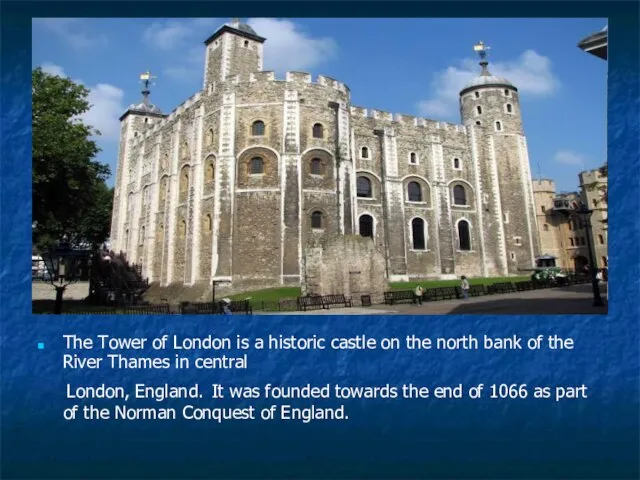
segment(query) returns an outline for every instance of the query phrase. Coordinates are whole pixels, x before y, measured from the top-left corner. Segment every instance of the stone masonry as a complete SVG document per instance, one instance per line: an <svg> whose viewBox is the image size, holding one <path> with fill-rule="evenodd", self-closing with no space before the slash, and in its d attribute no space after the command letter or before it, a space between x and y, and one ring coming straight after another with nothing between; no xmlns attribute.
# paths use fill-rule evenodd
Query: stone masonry
<svg viewBox="0 0 640 480"><path fill-rule="evenodd" d="M304 274L302 266L309 247L337 235L365 235L383 256L385 280L519 275L522 269L531 268L540 250L526 139L524 135L517 88L508 81L489 74L484 61L479 77L460 93L461 125L352 106L348 86L331 78L290 71L284 79L276 79L274 73L262 71L264 39L245 24L224 25L206 41L203 89L166 116L147 102L131 106L123 116L111 238L114 250L125 251L130 261L143 265L143 274L160 286L208 284L217 279L235 290L302 284Z"/></svg>

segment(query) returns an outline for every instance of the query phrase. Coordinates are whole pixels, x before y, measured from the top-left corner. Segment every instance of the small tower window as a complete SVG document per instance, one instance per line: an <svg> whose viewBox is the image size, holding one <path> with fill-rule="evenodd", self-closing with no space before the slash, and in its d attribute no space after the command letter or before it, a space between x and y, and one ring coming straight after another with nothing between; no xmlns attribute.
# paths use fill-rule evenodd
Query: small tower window
<svg viewBox="0 0 640 480"><path fill-rule="evenodd" d="M461 220L458 224L458 232L459 250L463 251L467 251L471 250L470 231L469 227L469 223L465 220Z"/></svg>
<svg viewBox="0 0 640 480"><path fill-rule="evenodd" d="M246 41L245 39L244 44L245 47L249 47L249 41Z"/></svg>
<svg viewBox="0 0 640 480"><path fill-rule="evenodd" d="M504 95L508 97L510 96L510 90L506 89L504 91Z"/></svg>
<svg viewBox="0 0 640 480"><path fill-rule="evenodd" d="M476 109L477 114L480 115L482 114L482 108L481 106L477 106Z"/></svg>
<svg viewBox="0 0 640 480"><path fill-rule="evenodd" d="M313 158L311 161L311 174L316 175L322 175L322 163L320 159L318 158Z"/></svg>
<svg viewBox="0 0 640 480"><path fill-rule="evenodd" d="M374 223L373 218L369 215L364 214L359 219L359 232L362 237L366 237L373 238L374 236Z"/></svg>
<svg viewBox="0 0 640 480"><path fill-rule="evenodd" d="M179 230L179 234L180 238L185 238L186 234L186 224L185 220L181 220L180 223Z"/></svg>
<svg viewBox="0 0 640 480"><path fill-rule="evenodd" d="M603 256L601 259L603 267L609 268L608 267L608 262L607 257Z"/></svg>
<svg viewBox="0 0 640 480"><path fill-rule="evenodd" d="M545 206L541 206L541 210L543 214L544 213L546 212L546 208Z"/></svg>
<svg viewBox="0 0 640 480"><path fill-rule="evenodd" d="M481 126L482 125L481 121L477 120L479 121L477 121L474 123L478 126Z"/></svg>
<svg viewBox="0 0 640 480"><path fill-rule="evenodd" d="M454 158L453 161L453 169L460 170L461 168L460 159L458 158Z"/></svg>
<svg viewBox="0 0 640 480"><path fill-rule="evenodd" d="M598 237L599 243L600 245L604 245L604 238L602 234L599 234Z"/></svg>
<svg viewBox="0 0 640 480"><path fill-rule="evenodd" d="M510 213L507 212L503 213L503 222L506 224L510 223L509 222L509 214Z"/></svg>
<svg viewBox="0 0 640 480"><path fill-rule="evenodd" d="M262 158L259 157L255 157L251 159L250 166L250 173L254 175L259 174L263 174L264 172L264 162Z"/></svg>
<svg viewBox="0 0 640 480"><path fill-rule="evenodd" d="M317 123L313 125L312 133L314 138L322 139L324 137L323 126L319 123Z"/></svg>
<svg viewBox="0 0 640 480"><path fill-rule="evenodd" d="M322 221L322 213L319 211L314 211L311 216L311 225L313 229L321 229L323 228Z"/></svg>
<svg viewBox="0 0 640 480"><path fill-rule="evenodd" d="M502 126L500 121L496 121L495 123L495 127L496 131L502 131Z"/></svg>
<svg viewBox="0 0 640 480"><path fill-rule="evenodd" d="M454 204L459 205L466 206L466 193L465 188L461 185L456 185L453 189Z"/></svg>
<svg viewBox="0 0 640 480"><path fill-rule="evenodd" d="M412 220L412 230L413 250L426 250L425 233L425 222L420 218L416 218Z"/></svg>
<svg viewBox="0 0 640 480"><path fill-rule="evenodd" d="M372 190L371 181L366 177L360 176L357 180L357 197L364 198L372 198Z"/></svg>
<svg viewBox="0 0 640 480"><path fill-rule="evenodd" d="M514 252L511 252L510 255L511 260L515 261L516 260L516 256Z"/></svg>
<svg viewBox="0 0 640 480"><path fill-rule="evenodd" d="M415 182L410 182L408 185L408 197L409 201L416 202L421 202L422 200L422 192L419 183Z"/></svg>
<svg viewBox="0 0 640 480"><path fill-rule="evenodd" d="M361 158L366 159L370 158L369 157L369 151L368 147L362 147L361 152Z"/></svg>
<svg viewBox="0 0 640 480"><path fill-rule="evenodd" d="M141 228L139 243L140 245L144 245L145 239L145 228L143 225Z"/></svg>
<svg viewBox="0 0 640 480"><path fill-rule="evenodd" d="M215 174L213 163L209 163L206 168L205 177L205 183L209 183L213 181L214 179L214 172Z"/></svg>
<svg viewBox="0 0 640 480"><path fill-rule="evenodd" d="M417 156L415 152L411 152L410 154L410 158L409 159L411 164L416 164L417 162Z"/></svg>
<svg viewBox="0 0 640 480"><path fill-rule="evenodd" d="M255 121L252 125L252 136L264 136L265 130L265 125L263 121L257 120L259 121Z"/></svg>
<svg viewBox="0 0 640 480"><path fill-rule="evenodd" d="M522 244L522 238L520 237L514 237L514 242L516 246L521 246Z"/></svg>
<svg viewBox="0 0 640 480"><path fill-rule="evenodd" d="M511 104L506 104L506 112L509 113L513 113L513 109Z"/></svg>
<svg viewBox="0 0 640 480"><path fill-rule="evenodd" d="M543 226L543 230L545 231L549 231L549 226L548 224L544 224Z"/></svg>
<svg viewBox="0 0 640 480"><path fill-rule="evenodd" d="M480 93L477 91L475 91L474 94L475 94L475 98L480 98Z"/></svg>
<svg viewBox="0 0 640 480"><path fill-rule="evenodd" d="M145 118L144 123L147 124L149 120L148 118Z"/></svg>
<svg viewBox="0 0 640 480"><path fill-rule="evenodd" d="M204 218L204 230L206 233L210 233L212 230L212 219L211 215L207 214L206 214Z"/></svg>

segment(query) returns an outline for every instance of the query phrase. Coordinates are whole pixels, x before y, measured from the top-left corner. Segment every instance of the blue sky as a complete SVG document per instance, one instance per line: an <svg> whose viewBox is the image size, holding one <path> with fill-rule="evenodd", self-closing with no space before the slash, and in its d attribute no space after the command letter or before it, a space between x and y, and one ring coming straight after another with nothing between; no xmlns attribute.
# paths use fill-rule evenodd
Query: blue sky
<svg viewBox="0 0 640 480"><path fill-rule="evenodd" d="M525 132L528 138L532 175L555 179L558 190L575 190L578 184L577 174L582 170L599 167L606 159L606 93L607 63L580 50L576 45L582 38L603 28L607 19L242 19L268 40L265 44L265 70L275 70L280 77L288 70L323 74L345 82L351 89L353 105L447 121L460 122L456 94L479 70L472 46L481 40L490 46L490 71L511 80L520 90ZM48 72L67 76L91 88L90 101L94 106L85 116L86 121L101 131L99 160L110 165L115 176L118 151L119 118L129 105L141 101L139 74L148 69L157 77L150 97L166 114L202 88L204 53L203 41L228 19L33 19L33 67L42 66Z"/></svg>

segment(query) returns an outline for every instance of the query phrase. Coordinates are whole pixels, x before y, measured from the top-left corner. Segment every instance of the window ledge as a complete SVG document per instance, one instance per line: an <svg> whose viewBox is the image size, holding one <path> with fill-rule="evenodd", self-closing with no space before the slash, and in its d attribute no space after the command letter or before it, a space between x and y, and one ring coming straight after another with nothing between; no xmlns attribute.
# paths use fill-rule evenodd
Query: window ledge
<svg viewBox="0 0 640 480"><path fill-rule="evenodd" d="M459 253L475 253L475 250L461 250L457 249L456 252Z"/></svg>
<svg viewBox="0 0 640 480"><path fill-rule="evenodd" d="M374 197L363 197L357 196L357 199L361 200L365 200L369 201L376 200L376 198Z"/></svg>
<svg viewBox="0 0 640 480"><path fill-rule="evenodd" d="M410 252L417 253L428 253L433 251L429 249L428 249L409 249Z"/></svg>
<svg viewBox="0 0 640 480"><path fill-rule="evenodd" d="M464 205L452 204L451 207L454 208L469 209L474 208L470 205Z"/></svg>
<svg viewBox="0 0 640 480"><path fill-rule="evenodd" d="M261 177L266 176L264 175L266 174L262 173L257 174L251 173L250 172L249 177Z"/></svg>

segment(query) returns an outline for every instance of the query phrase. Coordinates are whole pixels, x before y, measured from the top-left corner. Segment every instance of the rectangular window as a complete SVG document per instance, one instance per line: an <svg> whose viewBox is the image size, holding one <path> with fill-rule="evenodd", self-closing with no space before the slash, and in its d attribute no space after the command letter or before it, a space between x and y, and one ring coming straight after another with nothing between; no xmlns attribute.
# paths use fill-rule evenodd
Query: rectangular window
<svg viewBox="0 0 640 480"><path fill-rule="evenodd" d="M522 241L521 237L514 237L515 245L520 246L522 245Z"/></svg>

